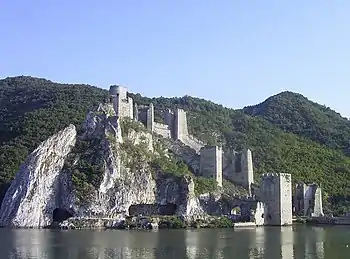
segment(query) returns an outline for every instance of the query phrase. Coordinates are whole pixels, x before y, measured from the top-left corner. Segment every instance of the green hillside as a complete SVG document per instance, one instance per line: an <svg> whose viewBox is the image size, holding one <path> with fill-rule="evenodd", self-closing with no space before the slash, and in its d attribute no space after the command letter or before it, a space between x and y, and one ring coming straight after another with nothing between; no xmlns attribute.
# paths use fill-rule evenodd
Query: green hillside
<svg viewBox="0 0 350 259"><path fill-rule="evenodd" d="M294 181L300 180L315 181L322 184L326 195L330 197L332 207L338 211L346 210L347 203L346 199L350 193L350 158L346 157L342 151L346 150L347 140L350 131L347 120L341 117L333 111L320 105L311 102L301 95L285 92L270 98L263 103L259 105L238 110L229 109L206 100L186 96L181 98L145 98L139 95L130 94L138 104L148 104L152 101L155 104L157 119L162 120L162 111L166 108L173 108L178 107L188 111L188 120L191 133L201 139L210 143L221 142L226 146L238 150L244 147L248 147L252 150L257 181L259 173L268 172L292 173ZM77 85L59 84L43 79L28 77L16 77L0 80L0 183L3 192L27 155L42 141L55 132L63 128L70 123L80 126L88 109L105 100L108 91L87 85Z"/></svg>
<svg viewBox="0 0 350 259"><path fill-rule="evenodd" d="M243 110L245 114L256 117L260 117L270 122L281 129L310 139L316 142L331 148L343 151L348 155L350 136L350 121L342 116L338 113L325 106L312 102L300 94L289 92L283 92L269 98L260 104L244 108Z"/></svg>

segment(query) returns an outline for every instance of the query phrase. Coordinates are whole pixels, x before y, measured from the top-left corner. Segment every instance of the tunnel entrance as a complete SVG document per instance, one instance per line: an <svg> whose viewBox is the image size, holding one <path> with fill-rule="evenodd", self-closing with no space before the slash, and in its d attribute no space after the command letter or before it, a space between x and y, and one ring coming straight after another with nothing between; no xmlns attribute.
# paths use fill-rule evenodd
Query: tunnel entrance
<svg viewBox="0 0 350 259"><path fill-rule="evenodd" d="M54 208L53 215L53 221L56 222L62 222L73 216L70 212L65 209L60 208L56 208L55 210Z"/></svg>

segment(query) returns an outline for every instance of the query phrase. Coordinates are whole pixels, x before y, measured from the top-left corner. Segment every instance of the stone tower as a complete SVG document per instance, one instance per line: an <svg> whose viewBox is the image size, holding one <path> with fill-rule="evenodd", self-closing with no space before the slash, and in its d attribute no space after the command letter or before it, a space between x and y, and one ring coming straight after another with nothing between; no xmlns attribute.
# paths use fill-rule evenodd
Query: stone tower
<svg viewBox="0 0 350 259"><path fill-rule="evenodd" d="M228 150L224 152L223 159L223 168L224 168L223 172L226 177L231 180L235 183L240 185L247 189L251 196L251 186L254 181L254 175L253 166L252 153L250 149L246 149L239 153L232 150Z"/></svg>
<svg viewBox="0 0 350 259"><path fill-rule="evenodd" d="M207 146L200 149L200 175L205 177L217 179L216 180L219 187L222 187L222 157L223 151L222 153L222 148L217 146Z"/></svg>
<svg viewBox="0 0 350 259"><path fill-rule="evenodd" d="M252 153L250 149L246 149L242 151L241 160L242 181L242 185L248 189L249 193L250 195L251 193L251 185L254 181L253 162L252 157Z"/></svg>
<svg viewBox="0 0 350 259"><path fill-rule="evenodd" d="M185 142L188 135L187 123L187 119L186 112L182 109L178 109L175 111L174 118L175 116L174 131L174 136L176 140L181 140L179 141Z"/></svg>
<svg viewBox="0 0 350 259"><path fill-rule="evenodd" d="M294 197L294 204L295 214L299 216L314 216L316 217L323 216L322 195L321 187L314 183L306 184L301 182L296 184L295 192Z"/></svg>
<svg viewBox="0 0 350 259"><path fill-rule="evenodd" d="M279 225L279 226L292 224L292 195L291 174L272 174L270 173L262 175L260 189L260 198L265 205L264 218L265 225Z"/></svg>
<svg viewBox="0 0 350 259"><path fill-rule="evenodd" d="M147 120L146 125L148 130L149 129L152 133L154 130L154 107L153 103L150 103L149 107L147 111Z"/></svg>
<svg viewBox="0 0 350 259"><path fill-rule="evenodd" d="M132 119L133 119L134 111L133 113L134 108L133 104L133 100L131 97L127 97L127 88L122 86L112 85L110 88L109 92L110 96L110 101L113 105L113 107L117 116L121 118L122 117L128 117Z"/></svg>

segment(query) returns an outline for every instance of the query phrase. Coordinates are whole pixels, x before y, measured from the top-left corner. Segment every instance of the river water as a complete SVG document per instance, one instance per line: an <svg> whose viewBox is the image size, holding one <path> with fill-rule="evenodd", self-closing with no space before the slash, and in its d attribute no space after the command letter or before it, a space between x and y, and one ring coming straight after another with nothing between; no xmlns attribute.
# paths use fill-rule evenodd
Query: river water
<svg viewBox="0 0 350 259"><path fill-rule="evenodd" d="M198 258L202 259L235 258L239 259L252 258L260 258L273 259L277 258L290 259L295 258L299 259L306 258L333 259L350 258L350 227L313 227L300 225L291 227L264 227L245 229L215 229L181 230L137 231L107 230L98 231L90 230L69 230L65 231L55 230L9 229L0 229L0 258L21 258L78 259L142 258L146 259L159 258L193 259Z"/></svg>

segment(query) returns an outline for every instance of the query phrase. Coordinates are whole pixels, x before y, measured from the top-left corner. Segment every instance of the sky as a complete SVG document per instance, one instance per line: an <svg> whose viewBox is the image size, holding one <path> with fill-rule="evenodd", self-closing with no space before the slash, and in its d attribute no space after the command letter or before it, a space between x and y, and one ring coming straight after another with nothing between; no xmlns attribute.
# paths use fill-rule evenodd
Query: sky
<svg viewBox="0 0 350 259"><path fill-rule="evenodd" d="M188 95L207 99L231 108L239 108L261 102L270 96L286 90L300 93L312 100L333 108L344 116L350 117L349 99L350 89L350 1L346 0L212 0L68 0L0 0L0 78L11 76L26 75L44 78L57 82L68 83L84 83L106 88L113 84L125 85L132 92L151 97L163 96L168 97Z"/></svg>

